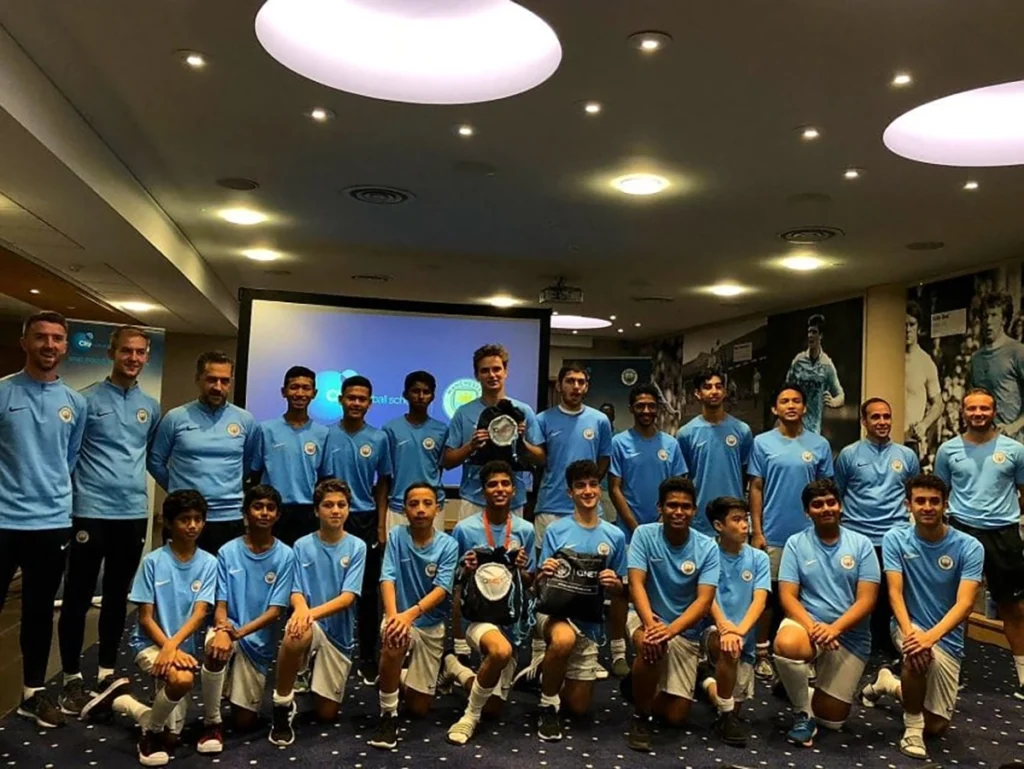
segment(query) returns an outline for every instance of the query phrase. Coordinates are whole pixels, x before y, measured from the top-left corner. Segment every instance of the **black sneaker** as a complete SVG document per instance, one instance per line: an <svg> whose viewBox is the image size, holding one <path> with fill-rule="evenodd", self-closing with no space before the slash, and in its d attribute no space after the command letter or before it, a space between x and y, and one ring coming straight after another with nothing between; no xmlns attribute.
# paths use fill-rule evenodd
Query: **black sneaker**
<svg viewBox="0 0 1024 769"><path fill-rule="evenodd" d="M126 678L116 678L109 676L100 684L102 688L81 708L80 719L85 720L108 715L112 712L113 702L119 696L130 694L130 680Z"/></svg>
<svg viewBox="0 0 1024 769"><path fill-rule="evenodd" d="M77 677L69 680L63 687L58 699L58 705L63 713L67 715L78 716L86 704L90 701L91 697L87 692L82 677Z"/></svg>
<svg viewBox="0 0 1024 769"><path fill-rule="evenodd" d="M652 732L648 718L635 714L631 717L627 737L628 746L635 751L644 752L650 752L652 748Z"/></svg>
<svg viewBox="0 0 1024 769"><path fill-rule="evenodd" d="M714 725L714 730L724 744L731 746L741 748L746 746L747 738L746 731L740 722L737 714L735 710L725 713L720 713Z"/></svg>
<svg viewBox="0 0 1024 769"><path fill-rule="evenodd" d="M382 716L373 735L367 742L370 746L382 749L394 749L397 745L397 716L392 715L390 716Z"/></svg>
<svg viewBox="0 0 1024 769"><path fill-rule="evenodd" d="M137 752L140 764L149 767L166 766L170 759L164 741L162 732L158 733L143 730L137 745Z"/></svg>
<svg viewBox="0 0 1024 769"><path fill-rule="evenodd" d="M378 672L378 668L371 660L360 662L358 670L359 676L362 682L366 686L375 686L377 682Z"/></svg>
<svg viewBox="0 0 1024 769"><path fill-rule="evenodd" d="M269 742L277 746L289 746L295 741L295 735L292 724L297 708L294 700L286 705L274 705L272 715L272 727L268 736Z"/></svg>
<svg viewBox="0 0 1024 769"><path fill-rule="evenodd" d="M555 742L560 741L563 737L559 715L557 710L552 706L540 708L537 723L537 735L542 741L551 742Z"/></svg>
<svg viewBox="0 0 1024 769"><path fill-rule="evenodd" d="M23 699L16 710L18 714L35 721L40 728L56 728L65 725L66 721L65 716L44 690L39 690L27 699Z"/></svg>

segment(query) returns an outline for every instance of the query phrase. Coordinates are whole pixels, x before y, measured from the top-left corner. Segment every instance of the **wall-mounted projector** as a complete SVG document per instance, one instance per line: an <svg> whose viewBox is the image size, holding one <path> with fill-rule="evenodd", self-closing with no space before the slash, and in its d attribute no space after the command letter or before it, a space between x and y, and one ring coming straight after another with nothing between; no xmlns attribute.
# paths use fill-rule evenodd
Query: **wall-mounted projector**
<svg viewBox="0 0 1024 769"><path fill-rule="evenodd" d="M556 283L541 290L538 301L542 304L582 304L584 297L583 288L566 285L564 279L560 278Z"/></svg>

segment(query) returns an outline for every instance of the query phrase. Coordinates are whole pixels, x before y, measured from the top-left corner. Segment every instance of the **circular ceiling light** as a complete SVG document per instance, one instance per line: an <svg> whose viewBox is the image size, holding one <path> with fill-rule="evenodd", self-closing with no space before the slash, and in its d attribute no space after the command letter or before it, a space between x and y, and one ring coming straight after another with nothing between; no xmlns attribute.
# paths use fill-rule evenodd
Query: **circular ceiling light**
<svg viewBox="0 0 1024 769"><path fill-rule="evenodd" d="M473 126L468 124L463 124L458 126L457 131L458 134L463 137L470 137L475 134L475 130Z"/></svg>
<svg viewBox="0 0 1024 769"><path fill-rule="evenodd" d="M647 31L631 34L628 40L632 46L643 53L650 54L661 50L667 46L672 40L671 36L666 33L657 31Z"/></svg>
<svg viewBox="0 0 1024 769"><path fill-rule="evenodd" d="M257 211L251 209L241 208L230 208L219 211L218 214L221 218L233 224L244 226L249 226L262 223L267 220L267 216Z"/></svg>
<svg viewBox="0 0 1024 769"><path fill-rule="evenodd" d="M801 138L806 141L812 141L817 139L820 137L820 133L819 129L813 126L806 126L799 129L801 133Z"/></svg>
<svg viewBox="0 0 1024 769"><path fill-rule="evenodd" d="M706 291L716 296L723 297L734 297L747 292L748 289L740 285L729 283L722 283L709 286Z"/></svg>
<svg viewBox="0 0 1024 769"><path fill-rule="evenodd" d="M824 267L827 263L822 259L818 257L810 255L793 255L779 260L778 264L783 267L790 270L802 272L811 271Z"/></svg>
<svg viewBox="0 0 1024 769"><path fill-rule="evenodd" d="M909 73L903 72L898 72L893 78L891 82L894 87L905 87L910 85L913 81L912 77Z"/></svg>
<svg viewBox="0 0 1024 769"><path fill-rule="evenodd" d="M266 0L255 19L256 38L273 58L304 77L342 91L385 100L426 104L464 104L496 100L527 91L548 79L559 66L563 50L555 33L545 21L512 0L434 0L411 3L407 0Z"/></svg>
<svg viewBox="0 0 1024 769"><path fill-rule="evenodd" d="M499 308L510 308L518 305L522 303L519 299L506 295L495 295L484 300L492 306Z"/></svg>
<svg viewBox="0 0 1024 769"><path fill-rule="evenodd" d="M558 315L551 318L551 329L574 330L590 330L606 328L612 325L611 321L602 318L574 315Z"/></svg>
<svg viewBox="0 0 1024 769"><path fill-rule="evenodd" d="M208 63L204 55L198 52L189 50L182 50L175 53L185 65L192 69L197 70L203 69Z"/></svg>
<svg viewBox="0 0 1024 769"><path fill-rule="evenodd" d="M309 118L318 123L325 123L334 118L336 114L333 110L323 107L313 107L307 114Z"/></svg>
<svg viewBox="0 0 1024 769"><path fill-rule="evenodd" d="M594 115L598 114L602 111L602 107L601 103L594 101L585 102L583 108L585 113L589 115Z"/></svg>
<svg viewBox="0 0 1024 769"><path fill-rule="evenodd" d="M968 180L963 184L963 189L969 191L977 190L979 187L979 182L972 180Z"/></svg>
<svg viewBox="0 0 1024 769"><path fill-rule="evenodd" d="M860 169L854 168L848 168L844 173L844 178L848 180L855 180L860 178L861 173Z"/></svg>
<svg viewBox="0 0 1024 769"><path fill-rule="evenodd" d="M142 301L126 301L117 303L117 306L124 311L133 312L147 312L157 309L157 305Z"/></svg>
<svg viewBox="0 0 1024 769"><path fill-rule="evenodd" d="M628 195L643 196L656 194L669 187L669 181L663 177L651 174L642 174L632 174L617 178L612 183L615 188Z"/></svg>
<svg viewBox="0 0 1024 769"><path fill-rule="evenodd" d="M917 107L895 119L885 130L882 138L888 149L900 156L920 162L948 166L975 167L1007 166L1024 164L1024 80L1020 80L971 90L942 98Z"/></svg>
<svg viewBox="0 0 1024 769"><path fill-rule="evenodd" d="M282 255L275 250L264 248L253 248L242 251L248 259L263 262L267 262L277 260Z"/></svg>

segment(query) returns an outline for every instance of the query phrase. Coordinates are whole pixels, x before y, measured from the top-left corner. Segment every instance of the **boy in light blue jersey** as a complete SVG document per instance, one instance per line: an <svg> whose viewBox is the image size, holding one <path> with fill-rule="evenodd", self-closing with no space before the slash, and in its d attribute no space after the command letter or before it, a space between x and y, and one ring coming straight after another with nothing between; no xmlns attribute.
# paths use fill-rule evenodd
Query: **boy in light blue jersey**
<svg viewBox="0 0 1024 769"><path fill-rule="evenodd" d="M639 525L655 522L658 517L658 485L669 477L685 476L688 470L677 440L656 428L659 404L658 389L650 383L634 385L629 394L630 409L634 419L634 427L616 435L612 440L609 492L617 514L616 522L628 539Z"/></svg>
<svg viewBox="0 0 1024 769"><path fill-rule="evenodd" d="M822 349L822 341L826 318L821 314L814 314L808 318L807 327L808 346L806 350L799 353L794 357L786 377L787 381L800 385L805 394L806 410L803 417L803 423L807 430L816 434L820 433L825 407L836 409L841 408L845 402L845 393L839 381L836 368L830 357Z"/></svg>
<svg viewBox="0 0 1024 769"><path fill-rule="evenodd" d="M771 588L769 559L765 553L747 545L748 529L748 511L742 498L720 497L710 501L705 513L718 537L720 573L715 599L711 608L711 624L705 632L704 641L708 659L714 670L714 676L705 679L701 685L719 713L714 729L724 744L740 747L746 746L747 734L738 717L741 704L754 696L755 629L759 618L766 607Z"/></svg>
<svg viewBox="0 0 1024 769"><path fill-rule="evenodd" d="M870 617L879 589L880 569L869 539L840 525L842 507L838 488L831 478L808 483L802 494L802 506L814 526L792 536L786 543L779 575L780 600L785 616L775 640L775 660L777 671L795 711L795 722L787 736L788 742L810 748L820 725L835 731L841 729L849 714L871 648ZM812 702L809 688L810 672L808 662L816 665L816 682Z"/></svg>
<svg viewBox="0 0 1024 769"><path fill-rule="evenodd" d="M204 713L204 730L196 749L203 754L221 753L223 746L220 704L229 667L231 676L230 699L234 728L244 730L253 728L263 697L267 673L276 656L274 625L289 605L294 579L295 559L292 549L277 540L271 531L279 516L280 496L274 487L258 485L246 491L244 503L246 534L224 545L218 555L218 577L214 625L206 634L204 664L202 670Z"/></svg>
<svg viewBox="0 0 1024 769"><path fill-rule="evenodd" d="M434 530L433 522L438 510L437 496L431 483L417 482L406 489L404 502L407 525L395 527L389 534L381 580L381 594L384 611L379 679L380 721L368 744L379 749L391 749L397 746L397 717L400 687L403 691L407 712L416 717L426 716L433 701L444 648L446 631L444 621L450 613L450 602L459 556L459 546L451 536ZM402 669L407 658L408 666Z"/></svg>
<svg viewBox="0 0 1024 769"><path fill-rule="evenodd" d="M346 531L362 539L367 547L362 595L368 598L358 603L359 673L365 685L373 685L377 672L376 652L380 625L380 613L377 600L369 598L377 594L384 544L386 540L387 504L390 477L393 473L386 433L366 423L365 417L372 404L372 383L365 377L357 375L344 380L339 398L343 411L342 422L330 428L319 473L320 478L333 477L344 480L351 489L350 513L345 525Z"/></svg>
<svg viewBox="0 0 1024 769"><path fill-rule="evenodd" d="M197 400L169 410L160 424L150 450L147 466L157 483L168 492L186 488L197 489L209 504L209 516L198 546L215 556L223 544L244 533L242 508L244 478L248 475L256 442L257 423L249 412L229 402L228 397L233 380L234 362L225 354L217 351L204 353L197 360L195 381L199 392Z"/></svg>
<svg viewBox="0 0 1024 769"><path fill-rule="evenodd" d="M313 505L313 493L319 467L323 458L328 428L315 422L309 417L308 406L317 395L315 371L302 366L292 366L285 374L281 393L288 405L284 416L265 421L258 426L252 460L250 483L254 485L263 482L276 488L282 496L280 519L275 529L275 537L291 547L299 538L318 530L320 522Z"/></svg>
<svg viewBox="0 0 1024 769"><path fill-rule="evenodd" d="M320 523L319 531L300 538L292 548L295 557L294 576L290 599L293 612L278 651L275 690L273 696L273 722L268 739L273 745L286 746L294 742L293 720L297 710L294 698L294 685L300 669L314 655L314 662L309 689L313 694L315 715L320 722L331 723L337 718L355 651L355 603L360 597L365 561L366 547L363 541L344 532L344 523L348 515L350 490L345 482L335 479L326 479L317 484L313 494L314 504Z"/></svg>
<svg viewBox="0 0 1024 769"><path fill-rule="evenodd" d="M662 522L641 525L636 530L629 546L628 567L629 590L634 609L629 615L628 626L635 652L631 675L622 681L622 691L635 705L627 736L629 748L647 753L652 748L651 715L656 716L676 727L687 720L694 695L699 657L699 641L701 627L712 606L720 576L719 553L714 540L692 529L690 525L695 512L696 492L691 480L681 477L671 477L658 486L658 508Z"/></svg>
<svg viewBox="0 0 1024 769"><path fill-rule="evenodd" d="M920 475L907 482L906 503L914 520L914 526L894 529L885 534L882 546L885 572L894 616L892 627L893 641L903 654L900 679L883 666L874 682L861 691L861 703L872 708L883 695L892 696L903 704L905 730L899 744L901 752L913 758L927 759L924 736L941 736L948 728L957 700L960 667L964 654L964 623L970 615L982 579L984 554L981 542L946 525L943 518L948 486L935 475Z"/></svg>
<svg viewBox="0 0 1024 769"><path fill-rule="evenodd" d="M22 582L20 649L22 656L23 688L18 714L30 719L43 729L64 725L64 714L45 692L46 669L52 637L54 599L64 572L65 550L71 533L72 477L86 424L87 401L76 391L65 385L58 376L58 365L67 351L67 321L57 312L37 312L25 321L21 343L26 356L24 369L0 382L0 597L1 610L16 571L21 568Z"/></svg>
<svg viewBox="0 0 1024 769"><path fill-rule="evenodd" d="M724 375L718 370L707 370L696 377L696 398L701 404L701 412L678 430L677 438L684 460L698 492L697 512L693 522L694 529L710 536L715 536L715 530L704 514L712 500L721 497L743 498L745 494L745 474L753 442L753 433L747 424L727 413L725 409L726 391Z"/></svg>
<svg viewBox="0 0 1024 769"><path fill-rule="evenodd" d="M888 402L880 398L869 398L860 407L861 421L867 437L842 449L835 463L835 479L842 496L844 527L867 536L873 544L878 562L882 564L882 539L889 530L910 526L905 502L907 481L920 473L920 465L916 452L891 440L892 410ZM873 651L880 652L888 659L894 659L897 651L892 645L889 628L892 617L887 591L881 590L872 615L871 627Z"/></svg>
<svg viewBox="0 0 1024 769"><path fill-rule="evenodd" d="M538 716L537 735L542 741L558 741L563 739L559 714L563 701L570 715L582 715L589 708L597 675L599 647L604 639L604 623L591 623L538 613L535 621L546 647L540 663L530 667L541 675L540 712ZM551 577L566 563L556 557L560 550L568 550L581 555L605 556L605 568L592 577L613 601L625 594L624 581L627 577L625 537L619 529L599 517L601 471L597 463L589 459L580 459L569 464L564 473L569 497L575 509L571 516L561 517L547 528L541 550L538 584Z"/></svg>
<svg viewBox="0 0 1024 769"><path fill-rule="evenodd" d="M456 683L468 693L468 704L462 717L448 729L447 739L451 744L464 745L471 739L482 716L499 714L508 698L516 669L516 647L523 638L518 637L517 629L484 622L470 622L465 630L465 637L471 649L480 653L481 664L476 674L453 654L446 654L443 660L443 684ZM515 553L513 563L520 573L523 586L530 586L535 568L535 534L532 525L512 513L511 505L516 493L516 476L508 462L497 460L484 465L480 472L486 503L484 511L458 522L452 534L458 544L464 579L476 571L478 563L475 552L477 548L503 548L508 554ZM461 600L461 590L456 600Z"/></svg>
<svg viewBox="0 0 1024 769"><path fill-rule="evenodd" d="M113 712L130 717L143 729L136 748L140 763L145 766L162 766L168 763L175 743L184 726L189 692L193 689L197 668L195 636L202 627L214 603L217 578L217 559L196 546L204 524L207 506L201 495L193 490L180 490L167 495L162 507L163 524L169 539L164 546L149 553L139 566L128 599L138 606L138 619L129 641L138 668L153 678L156 690L152 706L148 708L132 696L129 678L108 677L101 682L99 690L81 709L81 719L88 720ZM171 736L165 737L165 726Z"/></svg>
<svg viewBox="0 0 1024 769"><path fill-rule="evenodd" d="M64 684L58 703L66 714L79 714L89 698L80 669L86 617L100 570L103 563L102 604L98 626L99 638L98 689L105 688L104 680L113 674L126 617L126 599L142 553L148 530L150 510L147 490L146 453L160 420L159 402L141 390L137 381L149 357L150 339L146 330L132 326L119 326L111 334L107 355L114 362L109 377L83 390L88 406L85 432L73 479L73 535L68 554L68 568L58 627Z"/></svg>
<svg viewBox="0 0 1024 769"><path fill-rule="evenodd" d="M443 533L445 522L444 508L445 496L441 467L448 429L446 424L429 416L428 410L435 397L436 379L427 371L414 371L406 376L403 394L409 405L408 413L387 423L383 429L387 439L393 475L389 499L388 530L397 525L408 525L408 520L405 514L405 491L415 483L427 483L435 490L438 506L434 521L435 530Z"/></svg>
<svg viewBox="0 0 1024 769"><path fill-rule="evenodd" d="M445 470L461 466L459 521L481 512L487 506L481 480L482 467L467 461L476 451L485 447L490 439L486 429L478 429L478 422L486 408L496 406L501 400L507 400L525 416L519 427L524 455L519 458L535 465L543 465L545 461L544 438L533 410L528 404L506 395L505 388L508 372L509 354L501 344L487 344L475 351L473 357L474 376L481 385L481 396L460 406L452 417L446 442L443 462ZM515 486L515 497L510 501L513 516L521 516L526 502L526 483L522 473Z"/></svg>
<svg viewBox="0 0 1024 769"><path fill-rule="evenodd" d="M1021 536L1019 495L1024 492L1024 445L997 432L995 425L996 401L991 392L975 387L965 394L962 401L963 419L967 426L965 434L947 441L937 451L934 471L950 487L949 506L950 523L957 529L976 538L985 549L985 575L987 588L996 605L1014 662L1019 683L1013 697L1024 701L1024 543Z"/></svg>

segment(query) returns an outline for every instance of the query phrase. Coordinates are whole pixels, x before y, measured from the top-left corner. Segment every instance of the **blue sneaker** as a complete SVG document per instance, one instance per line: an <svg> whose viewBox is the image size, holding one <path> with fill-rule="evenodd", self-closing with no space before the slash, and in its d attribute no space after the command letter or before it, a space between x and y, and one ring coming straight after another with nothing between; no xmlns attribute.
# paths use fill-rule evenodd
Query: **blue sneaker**
<svg viewBox="0 0 1024 769"><path fill-rule="evenodd" d="M817 728L814 719L802 713L797 715L794 725L787 734L787 741L793 744L804 747L812 747L814 738L817 733Z"/></svg>

